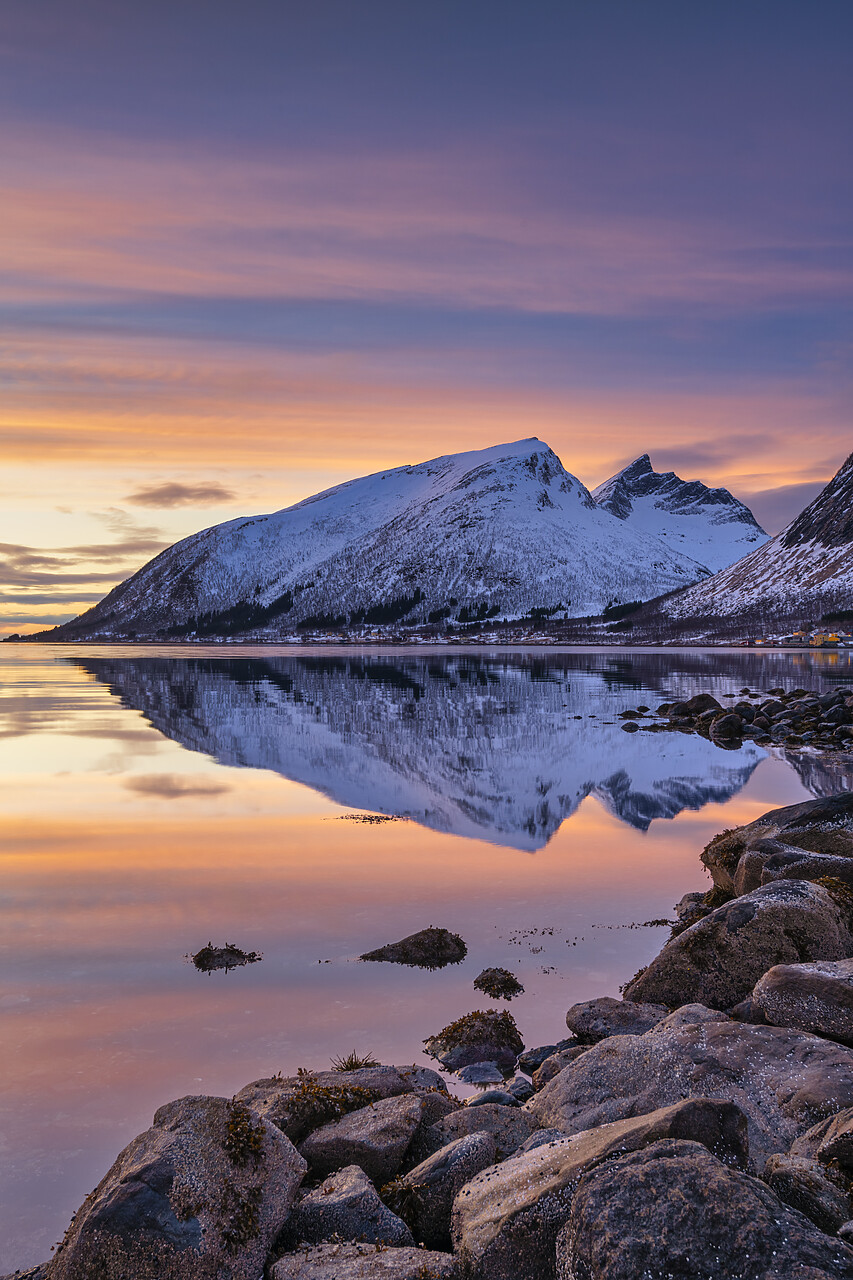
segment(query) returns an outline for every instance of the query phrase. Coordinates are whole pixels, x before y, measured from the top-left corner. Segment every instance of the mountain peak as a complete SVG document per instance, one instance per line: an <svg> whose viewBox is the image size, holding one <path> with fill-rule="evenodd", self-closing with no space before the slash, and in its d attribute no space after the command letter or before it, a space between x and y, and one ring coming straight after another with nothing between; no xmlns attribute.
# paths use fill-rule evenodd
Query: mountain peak
<svg viewBox="0 0 853 1280"><path fill-rule="evenodd" d="M661 538L688 554L715 572L743 557L768 538L751 512L725 488L711 488L698 481L685 481L673 472L657 473L653 470L648 453L644 453L593 491L594 500L613 515Z"/></svg>

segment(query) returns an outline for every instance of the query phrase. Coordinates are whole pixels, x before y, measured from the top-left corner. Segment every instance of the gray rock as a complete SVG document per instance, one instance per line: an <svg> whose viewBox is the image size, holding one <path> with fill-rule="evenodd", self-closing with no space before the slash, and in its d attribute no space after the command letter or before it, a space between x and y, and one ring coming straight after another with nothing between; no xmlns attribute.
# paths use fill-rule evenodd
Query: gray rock
<svg viewBox="0 0 853 1280"><path fill-rule="evenodd" d="M824 887L802 881L788 880L767 884L720 907L669 941L645 970L625 988L626 999L652 1001L673 1007L693 1002L724 1010L745 999L761 976L774 964L818 960L838 960L848 955L853 944L846 915Z"/></svg>
<svg viewBox="0 0 853 1280"><path fill-rule="evenodd" d="M360 956L361 961L381 961L431 969L438 969L450 964L460 963L467 954L467 948L462 938L446 929L431 927L408 936L400 941L388 944Z"/></svg>
<svg viewBox="0 0 853 1280"><path fill-rule="evenodd" d="M507 1086L507 1091L521 1103L525 1102L531 1098L535 1091L531 1083L526 1077L519 1075L513 1079L511 1083Z"/></svg>
<svg viewBox="0 0 853 1280"><path fill-rule="evenodd" d="M460 1280L457 1260L449 1254L413 1248L391 1248L378 1250L375 1246L360 1244L326 1244L283 1256L272 1269L273 1280L427 1280Z"/></svg>
<svg viewBox="0 0 853 1280"><path fill-rule="evenodd" d="M710 735L712 740L731 740L736 741L742 737L744 726L742 718L733 712L729 712L714 717L710 723Z"/></svg>
<svg viewBox="0 0 853 1280"><path fill-rule="evenodd" d="M517 1064L519 1069L530 1075L548 1058L557 1052L577 1044L573 1036L553 1044L528 1049L519 1055Z"/></svg>
<svg viewBox="0 0 853 1280"><path fill-rule="evenodd" d="M584 1172L615 1154L634 1150L667 1136L703 1136L730 1159L741 1162L746 1156L746 1122L736 1107L728 1103L697 1099L546 1144L516 1156L478 1175L459 1192L454 1203L451 1230L455 1250L459 1254L466 1276L474 1280L546 1280L554 1275L555 1239L569 1212L575 1187Z"/></svg>
<svg viewBox="0 0 853 1280"><path fill-rule="evenodd" d="M729 1099L736 1103L749 1119L750 1149L759 1170L769 1155L787 1149L814 1124L853 1104L853 1050L804 1032L728 1021L694 1024L664 1030L659 1026L643 1036L612 1037L594 1046L545 1086L525 1107L542 1127L555 1127L569 1134L671 1104L684 1097L697 1095Z"/></svg>
<svg viewBox="0 0 853 1280"><path fill-rule="evenodd" d="M534 1073L532 1082L534 1091L538 1092L550 1080L560 1073L564 1068L583 1054L590 1046L575 1045L571 1048L559 1051L547 1058Z"/></svg>
<svg viewBox="0 0 853 1280"><path fill-rule="evenodd" d="M34 1267L8 1274L0 1278L0 1280L45 1280L48 1274L49 1262Z"/></svg>
<svg viewBox="0 0 853 1280"><path fill-rule="evenodd" d="M459 1110L461 1104L446 1093L438 1091L426 1091L417 1095L421 1103L421 1126L428 1126L436 1123L447 1115Z"/></svg>
<svg viewBox="0 0 853 1280"><path fill-rule="evenodd" d="M632 1034L643 1034L668 1015L669 1009L663 1005L638 1003L627 999L621 1000L610 997L602 997L573 1005L566 1014L566 1024L581 1044L593 1044L611 1035Z"/></svg>
<svg viewBox="0 0 853 1280"><path fill-rule="evenodd" d="M300 1150L314 1176L323 1177L350 1164L358 1165L374 1181L380 1184L389 1181L398 1170L421 1120L421 1100L416 1096L403 1096L384 1099L315 1130L301 1143Z"/></svg>
<svg viewBox="0 0 853 1280"><path fill-rule="evenodd" d="M467 1104L468 1108L485 1105L493 1105L513 1107L517 1107L521 1105L518 1098L507 1091L503 1090L490 1089L470 1099Z"/></svg>
<svg viewBox="0 0 853 1280"><path fill-rule="evenodd" d="M837 1234L839 1238L849 1245L853 1240L853 1220L852 1220L845 1223L838 1229Z"/></svg>
<svg viewBox="0 0 853 1280"><path fill-rule="evenodd" d="M416 1086L394 1066L379 1066L350 1072L305 1072L289 1078L273 1077L255 1081L241 1089L237 1097L297 1143L313 1129L382 1098L413 1092ZM435 1071L430 1073L441 1085L441 1079Z"/></svg>
<svg viewBox="0 0 853 1280"><path fill-rule="evenodd" d="M512 1015L507 1011L486 1010L473 1012L464 1016L424 1041L426 1052L449 1070L456 1071L467 1065L487 1061L513 1069L524 1045Z"/></svg>
<svg viewBox="0 0 853 1280"><path fill-rule="evenodd" d="M317 1243L330 1240L333 1236L346 1241L381 1243L403 1246L413 1246L415 1242L407 1225L383 1203L373 1185L361 1168L352 1164L333 1174L295 1206L287 1223L288 1234L297 1242Z"/></svg>
<svg viewBox="0 0 853 1280"><path fill-rule="evenodd" d="M459 1190L477 1174L496 1162L496 1148L494 1139L490 1133L481 1132L467 1135L451 1143L382 1190L386 1201L407 1223L416 1241L432 1249L450 1249L450 1221L453 1202Z"/></svg>
<svg viewBox="0 0 853 1280"><path fill-rule="evenodd" d="M830 1118L824 1128L815 1154L818 1160L827 1164L834 1162L853 1171L853 1109L848 1108L837 1113Z"/></svg>
<svg viewBox="0 0 853 1280"><path fill-rule="evenodd" d="M825 1171L816 1161L796 1156L777 1154L768 1158L762 1178L784 1204L803 1213L823 1231L833 1234L849 1219L851 1211L849 1196L829 1179Z"/></svg>
<svg viewBox="0 0 853 1280"><path fill-rule="evenodd" d="M540 1127L538 1120L525 1109L490 1105L474 1107L466 1106L431 1127L431 1138L439 1143L437 1150L465 1134L484 1132L491 1134L495 1141L497 1158L503 1159L514 1152L528 1137Z"/></svg>
<svg viewBox="0 0 853 1280"><path fill-rule="evenodd" d="M557 1129L550 1128L536 1130L518 1149L518 1154L533 1150L542 1145L564 1138L566 1135Z"/></svg>
<svg viewBox="0 0 853 1280"><path fill-rule="evenodd" d="M826 1235L803 1215L787 1207L760 1181L724 1165L697 1142L666 1140L612 1160L588 1172L575 1192L570 1218L557 1241L557 1280L635 1280L641 1277L669 1278L690 1276L690 1280L826 1280L853 1277L853 1250Z"/></svg>
<svg viewBox="0 0 853 1280"><path fill-rule="evenodd" d="M285 1135L237 1101L212 1097L186 1097L158 1109L152 1127L132 1141L79 1210L49 1269L52 1280L127 1280L211 1280L225 1274L235 1280L257 1280L270 1247L284 1223L307 1166Z"/></svg>
<svg viewBox="0 0 853 1280"><path fill-rule="evenodd" d="M400 1076L407 1088L414 1092L427 1092L437 1090L441 1092L446 1092L446 1087L443 1077L434 1069L416 1064L410 1065L398 1065L394 1068Z"/></svg>
<svg viewBox="0 0 853 1280"><path fill-rule="evenodd" d="M853 959L773 966L759 981L754 988L752 999L769 1024L792 1027L830 1037L853 1046Z"/></svg>
<svg viewBox="0 0 853 1280"><path fill-rule="evenodd" d="M697 1002L681 1006L674 1010L649 1030L663 1032L674 1029L709 1022L715 1023L732 1021L731 1016L719 1010L711 1009Z"/></svg>
<svg viewBox="0 0 853 1280"><path fill-rule="evenodd" d="M463 1067L457 1073L459 1077L464 1083L481 1085L490 1084L502 1084L505 1077L494 1062L478 1062Z"/></svg>
<svg viewBox="0 0 853 1280"><path fill-rule="evenodd" d="M842 794L769 811L751 823L715 837L702 853L702 860L711 872L715 885L732 894L739 895L758 887L762 882L761 876L766 856L749 857L763 840L777 841L793 849L844 859L853 856L853 793Z"/></svg>

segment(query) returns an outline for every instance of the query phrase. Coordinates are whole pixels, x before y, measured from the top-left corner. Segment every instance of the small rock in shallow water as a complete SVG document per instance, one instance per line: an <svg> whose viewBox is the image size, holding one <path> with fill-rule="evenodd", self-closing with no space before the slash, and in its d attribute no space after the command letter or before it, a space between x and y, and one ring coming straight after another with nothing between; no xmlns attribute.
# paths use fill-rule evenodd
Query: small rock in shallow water
<svg viewBox="0 0 853 1280"><path fill-rule="evenodd" d="M483 1085L490 1084L503 1084L504 1076L495 1063L490 1061L468 1064L457 1072L460 1079L467 1084Z"/></svg>
<svg viewBox="0 0 853 1280"><path fill-rule="evenodd" d="M524 987L511 972L503 968L486 968L474 980L473 986L492 998L502 998L508 1000L524 992Z"/></svg>
<svg viewBox="0 0 853 1280"><path fill-rule="evenodd" d="M514 1095L505 1090L490 1089L470 1099L466 1105L472 1107L483 1105L495 1105L517 1107L521 1104Z"/></svg>
<svg viewBox="0 0 853 1280"><path fill-rule="evenodd" d="M467 954L467 946L461 937L443 928L428 927L399 941L363 954L359 957L362 961L381 961L431 969L441 968L447 965L460 963Z"/></svg>
<svg viewBox="0 0 853 1280"><path fill-rule="evenodd" d="M218 970L229 970L233 968L255 963L262 959L262 955L257 952L246 952L235 945L226 943L223 947L215 947L209 941L207 945L191 956L192 962L198 971L207 972Z"/></svg>
<svg viewBox="0 0 853 1280"><path fill-rule="evenodd" d="M508 1011L500 1012L489 1010L473 1012L462 1017L424 1041L426 1052L449 1070L456 1070L470 1064L485 1061L493 1061L499 1066L514 1067L519 1053L523 1050L524 1045L513 1017Z"/></svg>

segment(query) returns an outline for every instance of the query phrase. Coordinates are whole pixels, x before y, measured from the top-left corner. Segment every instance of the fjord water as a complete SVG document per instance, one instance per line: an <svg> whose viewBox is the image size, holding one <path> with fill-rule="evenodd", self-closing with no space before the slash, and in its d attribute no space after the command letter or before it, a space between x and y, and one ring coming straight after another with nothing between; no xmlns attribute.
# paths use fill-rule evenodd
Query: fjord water
<svg viewBox="0 0 853 1280"><path fill-rule="evenodd" d="M188 1093L232 1094L250 1079L303 1066L326 1068L332 1055L368 1051L384 1062L422 1061L421 1040L461 1014L493 1004L471 986L480 968L499 964L515 971L526 991L511 1007L528 1046L564 1036L564 1012L573 1001L616 991L660 947L667 930L644 922L669 916L681 894L708 886L698 855L712 835L774 807L853 786L849 761L756 747L725 751L693 736L623 732L618 712L707 690L721 697L748 688L853 686L850 655L701 651L413 650L160 648L6 645L0 651L0 792L3 808L0 1021L3 1030L1 1272L41 1261L121 1147L148 1124L157 1105ZM470 950L463 964L433 972L357 962L357 954L433 923L461 932ZM263 952L263 962L227 973L199 974L184 958L210 940Z"/></svg>

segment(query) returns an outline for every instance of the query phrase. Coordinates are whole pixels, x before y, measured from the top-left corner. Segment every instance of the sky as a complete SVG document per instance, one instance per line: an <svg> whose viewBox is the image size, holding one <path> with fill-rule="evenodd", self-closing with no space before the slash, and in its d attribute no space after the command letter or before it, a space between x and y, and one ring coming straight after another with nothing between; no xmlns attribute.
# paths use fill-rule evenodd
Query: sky
<svg viewBox="0 0 853 1280"><path fill-rule="evenodd" d="M645 451L656 468L731 488L773 533L799 512L850 453L853 392L853 9L848 0L625 1L293 0L4 0L0 27L0 633L33 631L76 615L176 538L237 515L274 510L356 475L536 434L591 488Z"/></svg>

